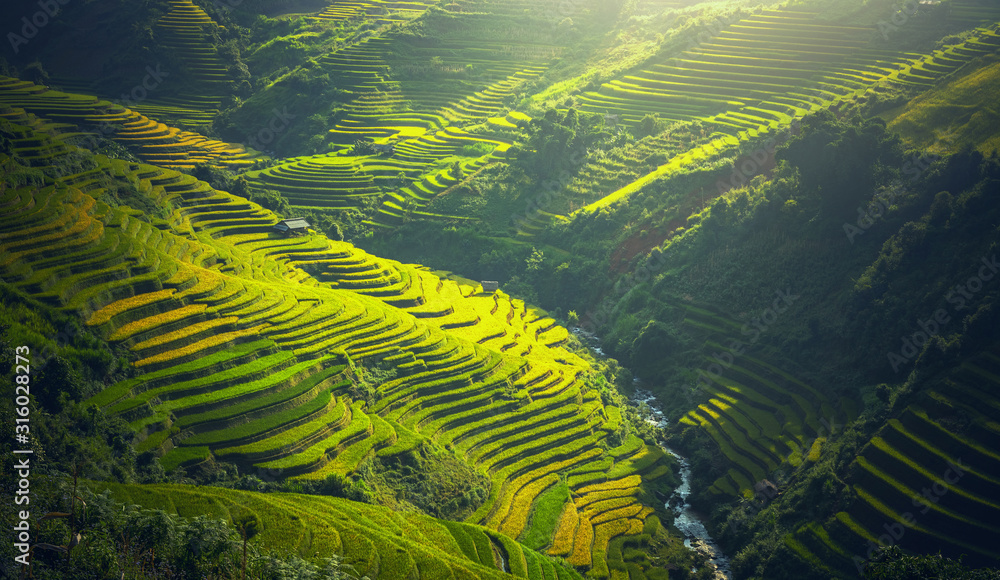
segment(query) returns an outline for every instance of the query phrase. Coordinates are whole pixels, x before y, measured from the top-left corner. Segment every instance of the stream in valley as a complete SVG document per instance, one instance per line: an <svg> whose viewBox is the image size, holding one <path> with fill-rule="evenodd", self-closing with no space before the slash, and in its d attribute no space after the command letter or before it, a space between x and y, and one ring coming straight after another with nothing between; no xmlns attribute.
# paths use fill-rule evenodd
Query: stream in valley
<svg viewBox="0 0 1000 580"><path fill-rule="evenodd" d="M683 457L661 441L659 444L664 451L676 459L680 466L680 483L666 503L664 507L675 515L674 525L684 536L684 545L706 556L711 566L715 568L715 580L732 580L729 560L709 534L701 518L688 501L691 490L691 470L689 462ZM649 408L653 416L646 420L659 429L665 428L668 423L654 395L650 392L640 388L636 378L636 388L631 400L636 406L644 402ZM602 357L606 355L600 347L600 339L596 336L585 332L575 327L572 332L596 354Z"/></svg>
<svg viewBox="0 0 1000 580"><path fill-rule="evenodd" d="M716 571L715 580L731 580L729 560L712 538L703 523L701 518L688 501L691 490L691 469L688 461L664 443L660 441L661 448L676 459L680 466L680 474L681 482L664 506L675 515L674 525L684 536L685 546L705 555ZM648 422L660 429L666 427L667 422L653 394L637 388L631 400L636 404L645 403L651 409L652 415Z"/></svg>

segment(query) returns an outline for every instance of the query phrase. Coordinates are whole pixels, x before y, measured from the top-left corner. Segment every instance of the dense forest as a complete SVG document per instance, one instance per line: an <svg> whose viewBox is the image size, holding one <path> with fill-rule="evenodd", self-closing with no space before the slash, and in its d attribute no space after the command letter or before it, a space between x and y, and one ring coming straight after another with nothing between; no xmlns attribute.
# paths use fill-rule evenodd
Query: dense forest
<svg viewBox="0 0 1000 580"><path fill-rule="evenodd" d="M324 579L1000 579L1000 214L1000 6L989 0L413 0L12 0L0 7L5 35L0 61L0 374L5 395L0 513L11 537L0 550L3 578Z"/></svg>

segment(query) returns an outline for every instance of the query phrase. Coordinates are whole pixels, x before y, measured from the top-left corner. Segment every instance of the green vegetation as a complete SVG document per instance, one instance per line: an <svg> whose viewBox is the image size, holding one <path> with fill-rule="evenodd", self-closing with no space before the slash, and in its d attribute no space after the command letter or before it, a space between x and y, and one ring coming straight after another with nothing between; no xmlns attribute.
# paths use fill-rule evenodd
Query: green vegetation
<svg viewBox="0 0 1000 580"><path fill-rule="evenodd" d="M449 532L482 533L477 526L450 522L446 525L425 516L396 514L385 508L361 505L347 500L290 494L267 494L211 488L195 491L185 485L131 485L85 484L101 492L81 491L88 510L77 510L72 524L86 539L74 548L69 563L39 554L38 574L70 574L78 578L97 578L112 573L136 574L143 570L171 571L175 574L239 576L262 578L285 578L290 573L317 578L361 578L379 571L400 576L439 577L443 573L465 578L506 578L494 562L467 558ZM58 542L70 527L61 522L45 526L43 539ZM523 548L524 551L569 578L580 578L579 574ZM523 549L504 536L496 537L511 549ZM249 521L256 533L247 535L246 548L241 548ZM138 528L144 532L136 537L128 536ZM250 556L244 560L239 553L248 549ZM316 559L315 553L332 554Z"/></svg>
<svg viewBox="0 0 1000 580"><path fill-rule="evenodd" d="M546 488L532 482L605 454L606 439L627 437L628 429L612 406L605 412L596 394L586 392L602 367L563 349L568 334L542 312L506 295L479 294L464 279L449 280L415 267L373 257L345 243L314 235L287 238L269 229L275 218L265 209L171 170L95 157L90 161L120 180L146 180L145 195L171 203L162 219L103 202L110 191L97 181L75 187L17 188L7 200L15 209L0 227L6 255L4 279L19 289L76 312L105 339L126 348L141 375L106 387L87 403L131 424L147 462L156 458L171 478L255 486L244 474L257 472L296 483L304 491L335 494L439 516L468 518L517 535L525 528L528 513L520 507ZM468 428L500 416L507 427L524 429L538 412L553 412L560 405L566 421L531 431L514 446L500 438L454 455L436 446L429 437L464 438L476 433ZM64 245L103 263L99 271L77 270L72 261L51 259L49 252ZM641 521L650 512L630 496L621 505L634 508L611 517ZM528 373L551 378L543 384L516 382ZM544 559L528 557L521 570L540 568ZM615 535L635 533L636 525L622 523ZM58 136L35 133L45 143L60 143ZM378 361L390 355L402 363L399 368ZM426 311L425 304L447 304L446 310ZM415 372L405 365L418 362L423 370ZM416 467L422 475L408 481Z"/></svg>
<svg viewBox="0 0 1000 580"><path fill-rule="evenodd" d="M255 577L638 579L713 577L705 548L685 549L668 506L681 471L663 443L683 454L690 468L688 499L730 559L734 578L989 577L999 561L1000 442L996 188L1000 180L996 112L1000 10L985 0L748 3L686 0L457 0L446 2L265 0L68 3L41 26L37 3L19 0L0 8L6 22L22 22L0 64L0 332L6 389L13 398L14 345L32 347L32 516L57 511L35 530L54 547L82 532L73 554L37 554L37 577ZM96 516L63 499L70 476L106 495L84 494ZM655 395L658 411L627 399L640 388ZM128 540L137 528L156 530L145 545ZM277 222L293 217L309 224L286 232ZM15 469L8 440L2 469Z"/></svg>
<svg viewBox="0 0 1000 580"><path fill-rule="evenodd" d="M940 154L951 153L974 148L985 155L999 148L996 136L989 128L996 126L996 121L990 117L991 111L974 105L983 100L983 94L994 91L993 87L998 78L995 57L991 55L975 66L963 71L954 81L942 87L936 87L908 103L904 111L898 108L883 115L889 118L889 128L898 133L914 146ZM943 131L947 131L948 141L942 139ZM944 128L934 132L935 126Z"/></svg>
<svg viewBox="0 0 1000 580"><path fill-rule="evenodd" d="M997 571L970 570L963 566L961 562L933 555L909 556L904 554L896 547L881 550L872 561L866 565L863 578L877 580L941 579L945 578L966 579L988 579L997 577Z"/></svg>

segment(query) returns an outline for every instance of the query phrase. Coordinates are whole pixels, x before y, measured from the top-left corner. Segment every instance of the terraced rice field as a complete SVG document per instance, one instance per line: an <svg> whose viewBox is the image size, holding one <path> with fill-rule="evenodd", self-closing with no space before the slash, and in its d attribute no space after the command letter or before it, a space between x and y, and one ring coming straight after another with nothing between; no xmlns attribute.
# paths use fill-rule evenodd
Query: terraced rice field
<svg viewBox="0 0 1000 580"><path fill-rule="evenodd" d="M417 579L450 578L473 580L510 578L495 555L502 555L515 577L560 580L581 580L578 572L487 528L470 524L437 520L424 516L391 511L385 508L352 502L338 498L289 494L265 494L207 487L193 488L181 485L142 485L96 484L99 489L108 489L117 501L190 517L206 515L233 523L241 517L255 516L261 524L260 534L250 542L309 557L337 554L360 575L379 578L412 578Z"/></svg>
<svg viewBox="0 0 1000 580"><path fill-rule="evenodd" d="M764 11L726 27L716 36L676 56L605 83L600 90L586 93L576 100L578 109L595 113L617 115L621 122L633 126L645 115L653 112L666 121L701 121L708 130L703 143L675 154L664 164L624 186L583 190L590 196L575 200L576 211L593 211L631 195L649 183L678 170L735 148L742 141L786 128L794 118L841 103L884 83L927 87L979 56L995 52L1000 44L996 26L976 29L970 39L927 54L893 52L871 48L874 29L834 25L815 20L813 13L786 9ZM540 214L520 224L520 235L530 237L550 224L553 216Z"/></svg>
<svg viewBox="0 0 1000 580"><path fill-rule="evenodd" d="M460 216L437 216L420 210L432 199L509 149L509 143L495 138L467 133L461 129L451 128L430 132L423 128L395 127L397 131L410 133L414 137L395 144L395 153L387 157L379 155L360 157L334 153L289 159L278 165L264 170L247 172L252 187L272 189L281 192L293 206L308 208L357 208L365 197L379 197L381 201L377 216L384 223L399 223L408 216L415 215L428 218L472 219ZM460 175L452 175L453 165L441 167L439 161L454 157L459 163ZM467 153L463 148L482 143L491 153L482 155L477 152ZM358 136L383 128L357 129Z"/></svg>
<svg viewBox="0 0 1000 580"><path fill-rule="evenodd" d="M994 348L965 362L947 379L893 419L868 443L854 464L850 483L857 497L852 506L826 523L807 526L786 538L786 543L806 562L817 563L833 571L854 570L854 557L865 558L871 542L889 543L882 536L892 532L891 541L911 550L942 553L953 558L964 553L967 565L989 565L1000 557L997 545L1000 487L1000 410L994 398L1000 383L1000 350Z"/></svg>
<svg viewBox="0 0 1000 580"><path fill-rule="evenodd" d="M876 51L867 48L874 29L825 24L815 20L813 13L788 10L765 10L725 28L715 37L674 57L604 84L600 91L583 94L579 100L581 109L594 112L618 114L622 122L634 125L644 114L656 112L663 119L674 121L710 119L718 132L736 136L747 130L771 127L865 88L908 63L912 55Z"/></svg>
<svg viewBox="0 0 1000 580"><path fill-rule="evenodd" d="M438 1L425 1L361 0L345 0L335 2L314 17L321 20L342 20L360 18L366 18L378 24L391 24L403 22L420 16L430 7L436 5Z"/></svg>
<svg viewBox="0 0 1000 580"><path fill-rule="evenodd" d="M63 91L116 99L140 113L163 123L186 130L206 131L220 112L222 100L233 92L233 78L214 44L213 32L223 29L203 9L189 0L167 0L159 4L168 11L152 25L153 42L171 57L168 62L151 64L148 70L158 71L157 76L144 79L147 71L137 71L130 85L115 91L93 78L81 78L76 71L65 71L52 77L51 84ZM97 10L92 16L97 22L108 17L107 10ZM128 96L133 84L140 81L143 92Z"/></svg>
<svg viewBox="0 0 1000 580"><path fill-rule="evenodd" d="M317 59L324 72L341 80L340 88L354 96L346 107L350 114L329 130L332 141L343 145L333 154L289 160L277 168L249 174L253 187L279 190L294 206L327 208L358 207L364 198L379 196L372 224L390 227L410 219L463 220L470 216L442 216L423 211L429 201L498 158L504 158L512 140L507 134L526 119L511 113L509 99L523 84L539 77L561 49L541 32L536 40L522 42L524 30L534 27L515 24L529 4L511 6L479 1L447 4L446 11L462 12L461 24L450 19L447 36L430 46L391 36L370 38ZM429 3L346 2L332 5L321 17L348 18L380 13L385 7L390 15L424 11ZM379 145L393 145L394 154L369 157L346 157L349 147L356 139L370 139ZM517 35L521 52L511 52L511 35ZM459 162L460 172L453 174L451 163Z"/></svg>
<svg viewBox="0 0 1000 580"><path fill-rule="evenodd" d="M175 89L171 97L160 97L155 94L137 103L136 107L140 112L162 120L192 127L209 125L218 113L223 97L231 93L233 78L213 42L211 33L220 27L203 9L189 0L169 0L170 11L159 19L153 28L158 44L168 50L184 67L182 78L178 73L172 81L185 83L183 90Z"/></svg>
<svg viewBox="0 0 1000 580"><path fill-rule="evenodd" d="M953 0L947 7L947 18L949 22L964 28L989 25L1000 20L1000 7L993 3L981 0Z"/></svg>
<svg viewBox="0 0 1000 580"><path fill-rule="evenodd" d="M710 491L724 496L751 495L755 484L767 478L780 466L796 467L806 461L815 461L815 455L810 453L814 445L830 435L835 425L843 425L856 417L856 404L850 400L834 400L778 368L754 357L752 352L737 357L723 372L704 373L700 388L711 397L680 419L680 424L704 429L715 442L729 465L728 473L710 486ZM695 336L702 335L705 340L706 352L728 352L726 346L739 331L741 326L708 309L686 305L685 324ZM718 362L707 355L699 367L717 372Z"/></svg>
<svg viewBox="0 0 1000 580"><path fill-rule="evenodd" d="M213 189L190 176L156 166L92 156L97 169L46 186L8 189L0 193L0 274L6 282L44 302L74 312L103 337L129 348L142 375L106 388L89 402L125 419L136 429L139 450L158 450L167 469L218 457L248 470L263 469L283 477L317 479L332 474L350 475L368 456L397 454L429 441L455 448L492 480L489 498L469 520L516 538L527 529L535 501L559 473L567 473L582 525L563 532L575 565L601 572L608 564L603 548L613 539L640 533L649 513L629 491L609 504L591 497L594 486L610 480L634 488L637 475L657 472L663 456L635 442L607 451L605 440L621 424L620 410L602 404L596 392L584 392L579 379L591 369L585 361L561 347L568 333L543 313L501 293L486 294L466 281L369 255L347 244L316 235L284 237L270 229L277 217L253 203ZM57 166L72 149L60 140L72 127L12 109L5 115L15 126L14 152L37 167ZM99 200L108 178L128 181L171 214L162 220L151 220L129 207L113 208ZM397 368L397 378L378 386L378 398L371 403L351 398L352 364L380 360Z"/></svg>
<svg viewBox="0 0 1000 580"><path fill-rule="evenodd" d="M925 55L873 49L874 27L841 26L816 19L815 13L789 9L763 10L722 30L717 36L668 59L643 66L575 99L580 110L614 116L627 126L633 126L646 114L655 113L665 121L702 121L707 131L690 142L655 140L645 146L668 154L668 161L643 174L641 167L622 172L623 160L591 160L574 184L572 199L555 213L537 212L518 223L520 237L531 237L560 217L558 212L592 211L630 195L652 181L735 148L742 141L786 128L794 118L842 103L882 83L928 86L978 55L996 51L1000 38L993 29L980 29L970 40ZM545 14L545 6L472 0L447 4L447 11L462 12L461 24L433 46L412 46L389 37L368 40L325 57L321 62L359 95L348 107L352 113L331 130L334 141L346 144L363 137L398 147L396 156L408 164L376 164L395 171L378 180L384 190L373 224L391 226L413 218L457 220L463 216L437 216L421 211L428 201L461 176L446 175L434 162L456 152L440 146L449 136L440 132L458 124L486 121L485 128L508 130L516 127L503 100L522 83L538 77L561 51L551 22L541 26L515 25L514 19L533 12ZM370 193L363 187L351 193L337 180L322 176L315 186L329 193L286 190L294 204L309 207L346 207ZM949 18L982 24L990 15L989 8L971 3L954 6ZM473 70L473 77L421 80L432 73L426 64L435 58L441 71ZM465 177L495 157L485 155L461 160ZM675 2L660 2L640 7L647 13L678 6ZM264 176L256 184L285 192L280 181ZM520 54L510 53L510 35L517 35ZM368 160L359 160L358 171L368 171ZM483 87L480 80L484 76L492 81Z"/></svg>
<svg viewBox="0 0 1000 580"><path fill-rule="evenodd" d="M157 83L140 98L126 101L137 113L181 129L204 130L210 126L220 110L223 98L232 93L233 78L214 44L213 33L221 28L203 9L189 0L167 0L168 10L153 26L154 41L174 58L169 66L182 68L162 69L164 81ZM58 77L52 81L63 90L92 95L95 91L95 82L71 77ZM112 99L117 95L104 95Z"/></svg>
<svg viewBox="0 0 1000 580"><path fill-rule="evenodd" d="M6 105L62 123L69 124L78 136L108 138L129 148L137 157L145 162L171 168L192 168L197 164L202 163L237 169L250 165L253 161L244 147L214 140L193 132L185 131L156 122L137 112L113 103L91 96L53 91L46 87L7 77L0 77L0 105Z"/></svg>

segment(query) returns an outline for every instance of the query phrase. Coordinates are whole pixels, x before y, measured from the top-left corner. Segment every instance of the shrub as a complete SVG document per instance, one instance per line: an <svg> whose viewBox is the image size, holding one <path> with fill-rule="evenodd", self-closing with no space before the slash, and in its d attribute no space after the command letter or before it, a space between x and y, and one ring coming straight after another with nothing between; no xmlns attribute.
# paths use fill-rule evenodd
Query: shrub
<svg viewBox="0 0 1000 580"><path fill-rule="evenodd" d="M471 157L480 157L489 154L494 150L494 146L491 144L483 142L476 142L471 144L462 146L461 155Z"/></svg>

